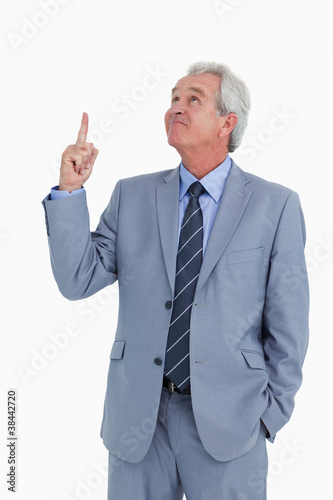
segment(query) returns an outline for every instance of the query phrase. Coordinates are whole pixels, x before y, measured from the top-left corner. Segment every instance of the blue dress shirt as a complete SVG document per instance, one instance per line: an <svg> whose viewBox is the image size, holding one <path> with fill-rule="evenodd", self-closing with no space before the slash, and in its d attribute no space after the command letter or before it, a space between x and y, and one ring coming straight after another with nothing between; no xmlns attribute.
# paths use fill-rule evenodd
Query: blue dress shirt
<svg viewBox="0 0 333 500"><path fill-rule="evenodd" d="M77 190L72 191L71 193L67 191L62 190L58 190L58 186L53 186L55 187L51 188L51 200L56 200L65 198L69 196L77 194L84 191L84 189L83 187Z"/></svg>
<svg viewBox="0 0 333 500"><path fill-rule="evenodd" d="M200 183L203 185L207 192L200 196L199 201L203 216L203 255L205 252L208 240L222 196L226 180L231 167L231 159L228 154L226 158L221 164L200 180ZM178 239L180 235L180 231L185 212L190 196L188 189L192 183L198 180L197 178L186 169L181 162L180 169L180 189L179 222Z"/></svg>

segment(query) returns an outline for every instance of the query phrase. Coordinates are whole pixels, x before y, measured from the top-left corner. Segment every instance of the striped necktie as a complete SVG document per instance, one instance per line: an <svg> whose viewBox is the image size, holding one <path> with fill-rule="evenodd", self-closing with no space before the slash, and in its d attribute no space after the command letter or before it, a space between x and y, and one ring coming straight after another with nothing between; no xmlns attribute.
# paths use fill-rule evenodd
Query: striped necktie
<svg viewBox="0 0 333 500"><path fill-rule="evenodd" d="M194 182L189 188L190 199L185 212L180 234L176 268L175 291L172 314L169 329L166 359L166 375L177 387L181 391L187 388L190 383L189 346L190 322L191 312L195 290L200 271L202 260L203 242L203 218L198 198L205 192L205 188L198 182Z"/></svg>

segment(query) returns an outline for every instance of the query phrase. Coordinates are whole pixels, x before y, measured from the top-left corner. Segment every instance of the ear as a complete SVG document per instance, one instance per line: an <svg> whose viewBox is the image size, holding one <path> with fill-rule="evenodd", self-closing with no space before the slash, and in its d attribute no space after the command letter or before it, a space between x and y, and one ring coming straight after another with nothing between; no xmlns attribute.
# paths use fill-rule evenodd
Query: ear
<svg viewBox="0 0 333 500"><path fill-rule="evenodd" d="M220 121L221 121L220 126L219 133L219 137L222 138L230 135L232 131L235 127L237 123L238 119L236 114L234 113L230 113L227 115L219 117Z"/></svg>

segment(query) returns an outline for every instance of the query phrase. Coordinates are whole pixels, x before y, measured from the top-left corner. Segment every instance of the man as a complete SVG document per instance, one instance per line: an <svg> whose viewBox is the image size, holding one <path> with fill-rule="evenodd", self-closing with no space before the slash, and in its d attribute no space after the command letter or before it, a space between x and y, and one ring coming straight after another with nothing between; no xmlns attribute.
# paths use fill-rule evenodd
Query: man
<svg viewBox="0 0 333 500"><path fill-rule="evenodd" d="M184 491L188 500L261 500L266 498L267 455L266 438L271 441L289 419L294 408L294 397L301 384L301 370L308 342L308 291L304 255L305 231L302 212L297 193L244 172L228 156L239 145L247 122L250 100L246 85L225 66L214 63L196 63L177 83L172 92L171 106L164 117L169 144L177 149L182 161L178 168L119 181L95 232L90 233L88 213L83 185L90 175L98 153L92 144L87 143L88 117L84 112L76 144L68 147L62 157L59 186L44 201L53 272L61 293L71 300L87 297L119 279L119 313L117 330L111 352L101 436L109 452L109 499L164 500L182 499Z"/></svg>

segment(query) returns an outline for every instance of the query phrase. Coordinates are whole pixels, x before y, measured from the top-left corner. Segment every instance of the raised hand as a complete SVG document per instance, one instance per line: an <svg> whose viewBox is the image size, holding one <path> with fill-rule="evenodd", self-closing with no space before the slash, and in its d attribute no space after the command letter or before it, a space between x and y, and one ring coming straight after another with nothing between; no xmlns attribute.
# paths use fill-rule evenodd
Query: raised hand
<svg viewBox="0 0 333 500"><path fill-rule="evenodd" d="M65 190L71 192L81 188L86 181L91 176L93 166L99 152L92 143L86 142L88 130L88 114L83 112L81 124L78 134L76 143L67 147L62 156L60 172L59 190Z"/></svg>

